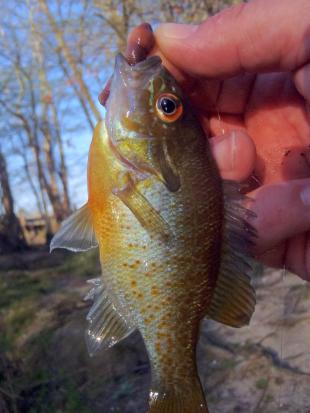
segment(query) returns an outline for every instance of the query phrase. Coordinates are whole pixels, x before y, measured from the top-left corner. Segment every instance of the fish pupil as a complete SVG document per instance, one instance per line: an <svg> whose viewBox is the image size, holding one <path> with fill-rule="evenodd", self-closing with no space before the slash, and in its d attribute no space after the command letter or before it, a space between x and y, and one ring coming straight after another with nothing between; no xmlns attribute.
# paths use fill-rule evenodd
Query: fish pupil
<svg viewBox="0 0 310 413"><path fill-rule="evenodd" d="M175 113L177 108L176 102L172 99L167 97L164 97L160 99L159 104L160 109L166 114L169 115L171 115Z"/></svg>

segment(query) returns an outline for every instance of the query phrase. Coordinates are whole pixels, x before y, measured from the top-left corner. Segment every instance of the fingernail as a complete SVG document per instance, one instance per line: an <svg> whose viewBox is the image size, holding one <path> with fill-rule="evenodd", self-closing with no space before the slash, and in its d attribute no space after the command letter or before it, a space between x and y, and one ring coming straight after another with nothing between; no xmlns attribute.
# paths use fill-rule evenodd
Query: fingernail
<svg viewBox="0 0 310 413"><path fill-rule="evenodd" d="M178 40L186 39L187 38L197 30L198 26L198 25L181 24L171 23L164 23L159 26L156 33L160 33L160 36L171 39Z"/></svg>
<svg viewBox="0 0 310 413"><path fill-rule="evenodd" d="M305 206L310 206L310 186L306 187L301 191L300 196L302 201Z"/></svg>
<svg viewBox="0 0 310 413"><path fill-rule="evenodd" d="M236 135L235 131L230 132L230 133L215 137L210 139L210 143L213 148L213 154L220 165L221 170L227 172L234 170L236 159L236 150L237 146L236 141Z"/></svg>
<svg viewBox="0 0 310 413"><path fill-rule="evenodd" d="M141 24L142 28L143 26L144 28L152 33L153 33L153 30L151 24L147 23L149 22L145 22Z"/></svg>

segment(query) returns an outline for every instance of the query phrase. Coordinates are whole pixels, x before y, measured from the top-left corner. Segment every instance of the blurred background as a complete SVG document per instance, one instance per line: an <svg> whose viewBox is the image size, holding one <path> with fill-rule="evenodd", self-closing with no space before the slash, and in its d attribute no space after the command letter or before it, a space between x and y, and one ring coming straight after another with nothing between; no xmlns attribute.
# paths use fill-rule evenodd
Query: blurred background
<svg viewBox="0 0 310 413"><path fill-rule="evenodd" d="M127 36L131 28L145 20L155 26L163 21L196 23L239 0L186 0L180 1L158 0L47 0L1 1L0 18L0 327L0 413L108 413L113 412L138 413L146 411L149 376L147 357L139 334L135 334L111 349L90 359L84 343L85 317L91 303L82 300L88 289L85 281L100 274L97 250L77 255L63 251L48 253L49 241L63 219L87 200L86 177L87 154L94 126L105 115L97 97L113 70L115 52L125 50ZM310 286L285 271L267 271L255 278L258 300L257 310L250 326L237 331L211 322L204 322L198 353L200 373L211 411L215 413L242 412L279 412L310 413Z"/></svg>

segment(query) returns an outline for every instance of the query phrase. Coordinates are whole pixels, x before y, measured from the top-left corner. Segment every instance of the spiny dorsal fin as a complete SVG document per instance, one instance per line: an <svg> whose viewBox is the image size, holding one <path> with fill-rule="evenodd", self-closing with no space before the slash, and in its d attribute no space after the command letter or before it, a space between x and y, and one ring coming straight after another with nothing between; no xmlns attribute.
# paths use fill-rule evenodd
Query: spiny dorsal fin
<svg viewBox="0 0 310 413"><path fill-rule="evenodd" d="M62 248L70 250L74 252L85 251L98 246L92 222L90 211L87 204L86 204L75 212L65 220L62 223L60 228L51 240L50 247L50 252L57 248Z"/></svg>
<svg viewBox="0 0 310 413"><path fill-rule="evenodd" d="M101 349L109 348L129 335L136 327L129 320L129 318L119 312L105 288L100 278L87 281L94 285L85 298L85 300L92 299L94 302L87 316L87 320L89 324L85 334L88 351L91 356Z"/></svg>
<svg viewBox="0 0 310 413"><path fill-rule="evenodd" d="M225 213L224 236L219 274L211 303L206 315L210 318L233 327L241 327L248 324L254 311L256 301L255 296L255 292L250 282L250 275L252 271L251 260L249 253L249 247L254 243L256 235L254 228L249 225L245 220L245 216L253 213L242 206L242 201L245 197L240 194L238 184L228 181L224 181L223 186L224 191Z"/></svg>

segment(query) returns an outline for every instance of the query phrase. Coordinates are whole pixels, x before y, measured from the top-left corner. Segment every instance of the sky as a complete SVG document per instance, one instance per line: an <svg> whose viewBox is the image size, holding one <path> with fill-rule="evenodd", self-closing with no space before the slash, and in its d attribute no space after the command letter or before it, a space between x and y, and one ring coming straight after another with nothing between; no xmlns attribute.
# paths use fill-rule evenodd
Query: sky
<svg viewBox="0 0 310 413"><path fill-rule="evenodd" d="M87 200L87 164L88 152L92 137L92 133L89 129L85 129L74 139L70 146L66 145L65 148L69 178L69 187L72 204L76 208L78 208L84 204ZM36 203L29 185L23 180L18 180L13 178L15 184L12 186L15 203L15 208L16 212L23 210L28 215L36 214L37 210Z"/></svg>
<svg viewBox="0 0 310 413"><path fill-rule="evenodd" d="M70 80L75 81L74 77L67 79L60 68L56 65L57 60L54 54L44 46L43 59L45 56L46 67L52 69L46 73L52 87L52 93L57 106L63 94L67 93L71 100L64 100L64 104L69 107L61 107L59 111L68 173L70 198L75 209L87 201L87 157L92 135L90 127L85 118L76 95L72 93ZM35 214L38 208L31 188L25 176L21 155L16 155L16 146L20 151L20 144L13 131L6 124L6 120L4 116L0 120L0 127L2 131L6 128L2 141L7 157L7 162L12 191L15 203L15 211L23 210L28 214ZM0 20L3 24L4 29L0 31L0 46L4 56L8 55L8 60L1 55L0 65L6 64L10 67L4 73L10 73L12 62L15 58L14 51L11 52L10 40L14 33L19 38L19 43L27 46L20 50L22 64L31 65L31 46L32 38L29 29L29 2L14 13L14 3L9 3L4 7L3 14ZM113 65L113 60L107 61L100 48L96 55L94 54L97 46L95 39L96 29L102 22L94 16L94 11L90 10L86 17L92 18L95 24L87 35L87 50L91 50L89 54L84 51L86 65L83 69L83 77L89 88L93 100L97 103L97 107L104 118L104 109L97 100L98 95L104 86L107 78L111 73ZM69 25L66 30L67 39L76 34ZM74 12L78 15L83 3L69 3L78 9ZM63 2L63 15L67 16L67 5ZM33 159L33 174L36 172ZM53 11L52 1L49 5ZM33 16L35 16L34 9L32 9ZM38 113L42 109L38 106ZM41 97L38 93L38 102ZM92 123L96 124L94 118ZM95 61L91 60L96 56Z"/></svg>

